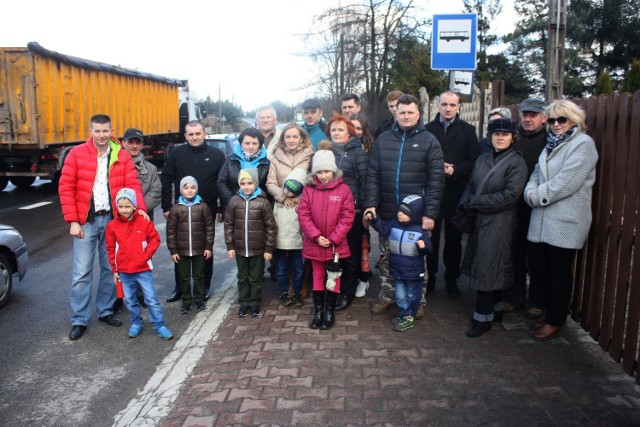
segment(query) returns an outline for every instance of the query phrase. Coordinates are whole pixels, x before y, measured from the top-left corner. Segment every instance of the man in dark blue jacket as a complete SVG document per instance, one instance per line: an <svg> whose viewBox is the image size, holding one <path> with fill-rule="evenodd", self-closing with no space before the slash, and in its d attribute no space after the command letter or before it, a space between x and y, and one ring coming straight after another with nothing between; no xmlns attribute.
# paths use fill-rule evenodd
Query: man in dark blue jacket
<svg viewBox="0 0 640 427"><path fill-rule="evenodd" d="M433 135L425 131L420 122L419 100L414 96L405 94L398 99L396 120L391 129L381 134L377 139L372 152L366 179L367 195L365 205L367 211L379 216L387 222L395 217L402 201L407 195L416 194L423 196L424 204L422 218L422 228L432 230L439 213L444 183L444 158L439 143ZM378 302L371 308L372 314L381 314L387 311L395 301L395 292L388 268L389 243L387 238L380 237L380 242L383 248L384 254L379 266L382 284Z"/></svg>
<svg viewBox="0 0 640 427"><path fill-rule="evenodd" d="M460 107L460 97L454 92L448 91L440 94L439 111L434 120L425 125L425 129L435 135L440 143L444 156L444 171L446 177L440 215L436 220L432 235L433 253L427 258L428 276L427 293L435 288L435 276L438 270L439 258L440 238L443 222L445 226L445 241L443 253L443 258L445 269L444 275L448 297L459 297L460 293L457 283L460 271L462 248L462 233L448 221L457 209L458 204L467 184L476 159L480 153L480 148L475 127L461 119L459 115Z"/></svg>
<svg viewBox="0 0 640 427"><path fill-rule="evenodd" d="M162 191L162 201L161 205L165 218L167 218L172 205L180 195L180 180L186 176L193 176L197 181L199 194L211 210L212 215L218 215L218 220L221 221L221 216L218 212L218 175L225 161L225 155L221 150L207 145L205 139L207 135L202 124L198 121L191 121L185 125L185 137L187 144L180 145L174 148L169 154L161 175ZM213 267L213 257L205 261L205 300L209 298ZM174 293L167 299L167 303L181 300L181 288L176 267L176 285Z"/></svg>

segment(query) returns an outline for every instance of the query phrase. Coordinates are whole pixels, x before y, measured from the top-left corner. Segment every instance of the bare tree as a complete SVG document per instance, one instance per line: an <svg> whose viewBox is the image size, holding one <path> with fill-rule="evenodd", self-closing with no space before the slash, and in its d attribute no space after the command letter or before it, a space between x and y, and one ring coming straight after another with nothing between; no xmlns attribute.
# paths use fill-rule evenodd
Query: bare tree
<svg viewBox="0 0 640 427"><path fill-rule="evenodd" d="M418 22L409 12L413 9L414 0L360 0L328 9L315 20L319 25L320 31L306 35L307 43L314 46L308 55L312 58L318 70L317 81L319 92L326 93L330 100L336 104L341 94L348 92L360 93L366 102L366 110L370 117L374 117L379 105L386 95L385 91L398 40L402 33L420 31L427 26L422 22Z"/></svg>

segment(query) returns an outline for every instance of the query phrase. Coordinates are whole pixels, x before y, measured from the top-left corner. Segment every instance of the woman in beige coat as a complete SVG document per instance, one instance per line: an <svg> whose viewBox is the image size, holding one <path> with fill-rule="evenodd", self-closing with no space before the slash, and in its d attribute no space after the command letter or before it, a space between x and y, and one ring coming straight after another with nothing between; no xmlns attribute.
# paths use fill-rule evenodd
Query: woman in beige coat
<svg viewBox="0 0 640 427"><path fill-rule="evenodd" d="M279 139L274 153L273 154L267 179L267 190L272 195L276 202L282 203L289 207L295 207L299 202L299 197L293 198L289 198L285 197L283 190L284 181L292 170L298 167L309 171L310 159L314 152L309 138L306 132L300 126L295 123L290 123L284 127Z"/></svg>
<svg viewBox="0 0 640 427"><path fill-rule="evenodd" d="M295 210L300 200L300 196L290 192L285 193L284 188L285 180L295 168L300 173L309 171L310 165L310 159L314 152L309 138L305 131L298 125L293 122L284 127L277 142L272 158L266 184L268 192L275 198L275 210L281 212L285 210ZM278 283L282 305L288 306L294 303L297 307L302 306L302 299L306 294L304 284L302 290L294 288L293 300L288 291L289 267L291 263L282 258L292 255L278 246L274 254L275 271L273 275ZM304 282L310 277L310 263L304 270ZM300 182L304 183L304 179Z"/></svg>

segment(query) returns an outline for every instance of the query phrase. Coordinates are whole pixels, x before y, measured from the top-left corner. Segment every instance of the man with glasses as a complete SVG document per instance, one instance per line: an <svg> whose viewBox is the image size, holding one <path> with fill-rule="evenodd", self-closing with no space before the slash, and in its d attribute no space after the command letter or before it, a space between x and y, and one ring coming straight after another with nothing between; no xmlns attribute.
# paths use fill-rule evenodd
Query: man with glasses
<svg viewBox="0 0 640 427"><path fill-rule="evenodd" d="M519 108L520 122L518 129L517 139L514 145L514 149L520 152L527 165L528 173L527 177L530 177L538 161L539 156L546 144L547 132L545 127L546 119L544 113L546 106L545 101L537 98L529 98L522 101ZM514 286L503 291L504 313L527 308L527 297L526 284L527 266L526 262L527 252L527 235L531 213L531 209L521 196L518 206L518 226L514 235L513 253L514 273ZM543 313L536 301L529 301L529 308L525 314L527 318L539 318Z"/></svg>

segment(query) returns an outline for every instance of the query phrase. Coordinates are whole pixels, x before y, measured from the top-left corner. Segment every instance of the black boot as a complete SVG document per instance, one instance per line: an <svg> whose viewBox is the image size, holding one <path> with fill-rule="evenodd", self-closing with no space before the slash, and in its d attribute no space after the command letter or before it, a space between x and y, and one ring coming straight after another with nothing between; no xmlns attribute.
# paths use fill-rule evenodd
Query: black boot
<svg viewBox="0 0 640 427"><path fill-rule="evenodd" d="M336 311L343 310L350 306L353 298L341 293L338 298L337 301L335 308Z"/></svg>
<svg viewBox="0 0 640 427"><path fill-rule="evenodd" d="M337 301L339 294L327 290L326 303L324 313L324 319L320 327L320 329L324 330L332 328L334 324L335 320L335 313L334 313Z"/></svg>
<svg viewBox="0 0 640 427"><path fill-rule="evenodd" d="M480 337L482 335L487 332L491 329L491 322L482 322L474 320L473 319L471 328L466 332L466 336L470 338Z"/></svg>
<svg viewBox="0 0 640 427"><path fill-rule="evenodd" d="M313 302L314 304L314 309L313 318L309 325L310 329L319 329L323 322L323 313L325 297L325 291L312 291Z"/></svg>

